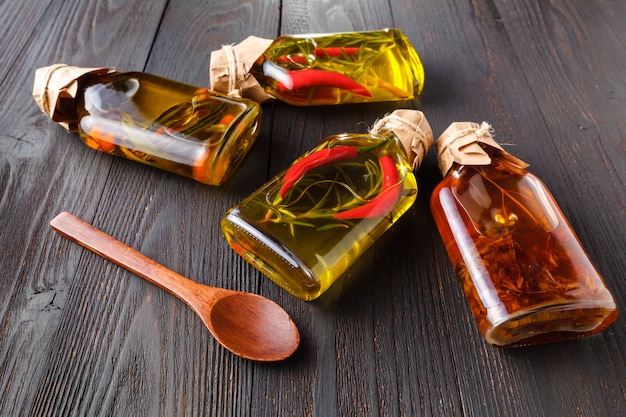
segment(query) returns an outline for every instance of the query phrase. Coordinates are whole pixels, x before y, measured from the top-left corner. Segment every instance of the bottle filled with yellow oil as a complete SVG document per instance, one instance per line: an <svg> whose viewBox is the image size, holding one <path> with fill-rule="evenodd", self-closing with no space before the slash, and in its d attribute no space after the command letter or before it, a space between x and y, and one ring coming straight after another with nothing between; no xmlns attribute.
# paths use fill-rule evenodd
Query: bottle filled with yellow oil
<svg viewBox="0 0 626 417"><path fill-rule="evenodd" d="M423 114L416 110L397 110L376 123L368 134L342 134L328 137L227 213L221 223L223 233L234 250L280 286L301 299L311 300L320 296L389 228L410 208L416 199L417 185L414 173L433 141L431 129Z"/></svg>
<svg viewBox="0 0 626 417"><path fill-rule="evenodd" d="M549 191L541 180L526 170L527 164L504 151L492 138L489 124L453 123L436 142L441 170L445 178L435 189L431 198L431 210L452 263L459 277L480 332L490 344L509 347L541 344L579 338L601 332L617 319L618 312L615 300Z"/></svg>
<svg viewBox="0 0 626 417"><path fill-rule="evenodd" d="M121 72L108 68L78 68L61 64L37 69L33 94L42 111L69 130L78 132L82 140L93 149L119 156L197 180L205 184L220 185L236 170L255 140L258 133L261 114L260 106L253 101L228 97L208 90L142 72Z"/></svg>
<svg viewBox="0 0 626 417"><path fill-rule="evenodd" d="M257 38L247 40L234 47L227 46L212 55L213 85L218 91L229 92L250 81L245 75L236 72L245 70L246 65L236 65L240 61L245 61L247 55L249 62L253 62L250 72L269 96L292 105L303 106L403 100L412 99L421 93L424 81L424 70L418 55L408 39L400 29L385 29L375 31L283 36L271 42L263 43ZM267 47L262 53L254 48Z"/></svg>

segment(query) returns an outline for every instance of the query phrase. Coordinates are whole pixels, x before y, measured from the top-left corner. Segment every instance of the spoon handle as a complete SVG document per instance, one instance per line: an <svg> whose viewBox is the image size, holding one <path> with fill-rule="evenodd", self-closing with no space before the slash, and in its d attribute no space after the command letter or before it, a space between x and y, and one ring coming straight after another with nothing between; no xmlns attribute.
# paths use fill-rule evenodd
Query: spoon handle
<svg viewBox="0 0 626 417"><path fill-rule="evenodd" d="M145 279L155 285L167 291L182 300L192 308L197 307L190 304L190 299L196 299L201 292L205 302L212 302L214 298L211 291L213 288L203 285L201 290L199 284L167 268L77 217L67 212L62 212L51 221L52 228L65 237L71 240Z"/></svg>

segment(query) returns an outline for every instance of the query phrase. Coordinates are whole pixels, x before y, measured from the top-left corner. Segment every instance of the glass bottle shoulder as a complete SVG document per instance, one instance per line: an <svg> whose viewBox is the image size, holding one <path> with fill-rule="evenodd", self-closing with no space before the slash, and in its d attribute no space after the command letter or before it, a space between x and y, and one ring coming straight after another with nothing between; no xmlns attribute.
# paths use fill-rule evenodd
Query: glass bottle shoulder
<svg viewBox="0 0 626 417"><path fill-rule="evenodd" d="M448 204L446 216L457 216L469 219L478 233L491 237L498 237L516 230L528 232L548 232L556 228L559 222L559 210L554 199L542 181L533 174L498 157L494 157L490 165L482 166L462 166L455 164L444 180L438 185L433 194L433 200L437 200L442 193L452 196L455 203L455 210Z"/></svg>

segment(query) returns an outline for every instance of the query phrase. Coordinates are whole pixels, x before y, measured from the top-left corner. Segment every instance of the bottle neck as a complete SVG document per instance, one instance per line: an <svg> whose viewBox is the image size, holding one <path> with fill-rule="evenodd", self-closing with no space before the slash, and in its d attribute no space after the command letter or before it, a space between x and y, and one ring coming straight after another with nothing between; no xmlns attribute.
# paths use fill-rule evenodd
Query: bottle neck
<svg viewBox="0 0 626 417"><path fill-rule="evenodd" d="M444 177L454 176L458 178L468 175L474 175L469 172L478 172L482 175L490 177L515 176L522 177L528 173L525 168L529 166L518 159L512 156L502 149L481 143L480 146L490 159L489 163L485 164L465 164L453 162Z"/></svg>
<svg viewBox="0 0 626 417"><path fill-rule="evenodd" d="M78 80L89 74L98 75L107 74L115 70L111 68L82 68L70 66L63 64L56 64L46 67L40 68L36 71L35 80L33 91L33 96L40 109L54 121L58 123L68 130L76 131L76 121L75 101L78 91Z"/></svg>
<svg viewBox="0 0 626 417"><path fill-rule="evenodd" d="M429 124L424 115L421 111L408 109L399 109L378 120L370 130L370 134L384 135L385 130L391 132L396 136L403 146L406 152L408 161L415 171L418 168L434 141L432 131Z"/></svg>
<svg viewBox="0 0 626 417"><path fill-rule="evenodd" d="M491 126L485 122L479 125L472 122L455 122L450 125L438 139L436 143L439 166L443 176L446 176L454 164L462 166L479 166L490 165L492 162L492 156L495 151L509 162L522 168L526 168L528 164L504 151L491 135Z"/></svg>

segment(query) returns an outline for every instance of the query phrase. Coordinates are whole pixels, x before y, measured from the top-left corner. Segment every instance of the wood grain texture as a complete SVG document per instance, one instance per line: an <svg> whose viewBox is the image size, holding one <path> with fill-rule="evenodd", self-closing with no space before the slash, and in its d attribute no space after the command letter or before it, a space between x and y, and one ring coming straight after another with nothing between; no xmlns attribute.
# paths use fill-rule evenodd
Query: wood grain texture
<svg viewBox="0 0 626 417"><path fill-rule="evenodd" d="M31 95L34 72L37 67L56 62L69 62L84 66L95 61L108 39L111 46L118 32L125 32L124 21L114 20L108 29L101 26L99 31L91 29L91 23L111 11L98 2L33 2L21 3L12 13L2 13L2 20L8 19L4 27L16 27L11 36L2 36L3 50L15 54L3 57L9 61L2 79L2 97L0 169L2 173L0 209L2 257L0 270L5 272L2 282L2 325L0 356L3 399L0 403L0 415L28 415L29 404L40 386L34 382L44 378L51 354L49 349L71 293L71 287L79 257L69 254L62 263L53 261L59 249L57 243L52 243L47 224L50 218L63 207L71 207L90 218L94 215L110 164L111 158L91 152L73 135L51 125L35 105ZM129 15L143 14L147 29L159 21L160 11L150 19L149 8L137 4ZM141 55L140 48L130 48L115 55L116 63ZM145 61L151 44L149 40L143 51ZM73 21L75 25L67 25L66 21Z"/></svg>
<svg viewBox="0 0 626 417"><path fill-rule="evenodd" d="M601 335L573 342L513 350L494 349L481 339L429 212L428 198L441 178L432 149L419 171L420 193L414 207L369 250L321 299L307 304L285 293L236 255L225 242L218 223L226 211L326 136L347 131L363 132L380 116L398 107L417 107L425 112L437 136L454 120L490 121L505 148L531 164L530 169L546 182L621 306L625 306L626 188L626 3L618 0L472 0L468 2L411 0L290 0L92 1L26 0L0 3L0 104L0 272L0 415L111 416L620 416L626 413L626 327L623 317ZM426 70L425 90L418 101L299 109L280 103L265 104L261 134L237 174L224 187L209 187L175 175L93 151L45 118L30 98L34 68L56 62L80 65L111 65L123 70L142 70L200 86L207 86L209 51L252 35L273 38L281 34L375 29L401 27L419 53ZM47 222L63 209L75 213L171 269L204 284L258 293L277 302L294 318L302 337L300 349L287 361L269 366L241 360L221 348L189 309L169 295L52 233Z"/></svg>

